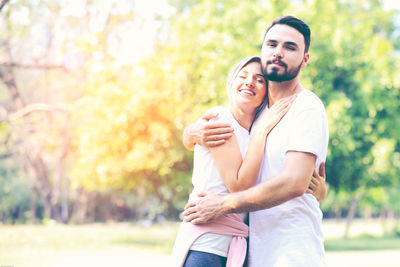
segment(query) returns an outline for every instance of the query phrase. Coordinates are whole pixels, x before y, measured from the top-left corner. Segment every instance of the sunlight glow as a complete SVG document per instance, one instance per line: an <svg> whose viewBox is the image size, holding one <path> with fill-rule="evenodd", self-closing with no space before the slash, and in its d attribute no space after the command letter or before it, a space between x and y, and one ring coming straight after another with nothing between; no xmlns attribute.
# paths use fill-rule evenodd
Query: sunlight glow
<svg viewBox="0 0 400 267"><path fill-rule="evenodd" d="M154 49L154 43L158 33L163 23L155 20L157 16L164 19L171 15L175 10L168 4L167 0L152 0L144 1L136 0L134 3L134 14L135 18L133 22L125 25L119 29L118 35L124 36L122 44L121 42L118 48L115 47L114 56L119 60L122 65L137 62L144 56L149 55Z"/></svg>

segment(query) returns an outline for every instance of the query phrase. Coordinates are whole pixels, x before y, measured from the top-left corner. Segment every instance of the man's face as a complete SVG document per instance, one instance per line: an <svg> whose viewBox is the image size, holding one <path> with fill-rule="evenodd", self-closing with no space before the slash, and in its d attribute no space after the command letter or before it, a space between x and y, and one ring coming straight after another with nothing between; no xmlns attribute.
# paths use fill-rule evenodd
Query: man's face
<svg viewBox="0 0 400 267"><path fill-rule="evenodd" d="M298 76L300 69L306 66L308 61L309 55L308 53L304 53L305 47L304 38L302 34L295 29L289 26L281 24L276 24L267 33L263 44L261 54L263 71L267 79L272 81L279 82L288 81L293 79Z"/></svg>

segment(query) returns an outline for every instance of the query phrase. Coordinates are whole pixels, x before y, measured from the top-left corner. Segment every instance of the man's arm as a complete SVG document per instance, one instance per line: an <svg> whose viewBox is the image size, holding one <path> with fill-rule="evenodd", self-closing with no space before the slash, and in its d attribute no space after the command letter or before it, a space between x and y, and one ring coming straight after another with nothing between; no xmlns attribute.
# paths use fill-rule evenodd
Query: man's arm
<svg viewBox="0 0 400 267"><path fill-rule="evenodd" d="M210 122L209 120L218 116L218 114L210 112L206 112L200 119L185 128L183 134L183 143L185 147L189 150L193 151L195 144L197 144L208 147L213 147L221 145L225 143L227 139L232 138L233 129L229 123L215 122Z"/></svg>
<svg viewBox="0 0 400 267"><path fill-rule="evenodd" d="M197 201L186 205L184 213L185 221L190 221L195 224L211 221L227 213L253 211L265 209L281 204L289 200L302 195L306 192L315 166L316 156L312 154L301 152L289 151L286 153L284 170L279 174L259 184L244 191L229 194L222 197L215 194L206 194Z"/></svg>

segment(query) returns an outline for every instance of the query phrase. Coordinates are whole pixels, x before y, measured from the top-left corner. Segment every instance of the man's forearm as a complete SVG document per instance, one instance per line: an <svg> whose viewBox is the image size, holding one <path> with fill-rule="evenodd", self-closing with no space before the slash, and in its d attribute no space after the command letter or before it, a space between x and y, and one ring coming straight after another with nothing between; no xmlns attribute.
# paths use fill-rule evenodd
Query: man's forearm
<svg viewBox="0 0 400 267"><path fill-rule="evenodd" d="M302 195L300 191L296 192L290 185L290 183L280 182L288 179L281 176L279 177L275 177L263 182L258 185L247 190L229 194L224 196L220 196L214 193L203 193L198 195L199 199L189 203L185 206L184 219L187 222L191 222L195 224L199 224L212 221L223 215L230 213L236 213L260 210L269 208L280 204L297 196Z"/></svg>
<svg viewBox="0 0 400 267"><path fill-rule="evenodd" d="M253 187L243 191L227 195L223 198L222 205L223 211L228 213L235 212L234 213L260 210L270 208L281 204L296 197L303 195L306 191L310 182L316 159L314 155L306 153L296 152L289 152L286 154L285 165L285 169L277 175L268 179Z"/></svg>
<svg viewBox="0 0 400 267"><path fill-rule="evenodd" d="M270 208L281 204L289 200L302 195L305 191L307 187L303 187L292 185L287 181L291 180L290 177L286 177L282 174L272 178L244 191L234 193L227 195L223 198L222 207L224 213L236 213L254 211Z"/></svg>

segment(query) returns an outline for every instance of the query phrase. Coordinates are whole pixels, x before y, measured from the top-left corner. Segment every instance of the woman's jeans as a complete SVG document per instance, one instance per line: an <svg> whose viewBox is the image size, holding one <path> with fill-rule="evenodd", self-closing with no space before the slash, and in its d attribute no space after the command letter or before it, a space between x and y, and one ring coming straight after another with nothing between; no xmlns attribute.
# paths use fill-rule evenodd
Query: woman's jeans
<svg viewBox="0 0 400 267"><path fill-rule="evenodd" d="M183 266L186 267L225 267L227 259L228 258L217 255L205 252L190 250L189 249L185 262Z"/></svg>

